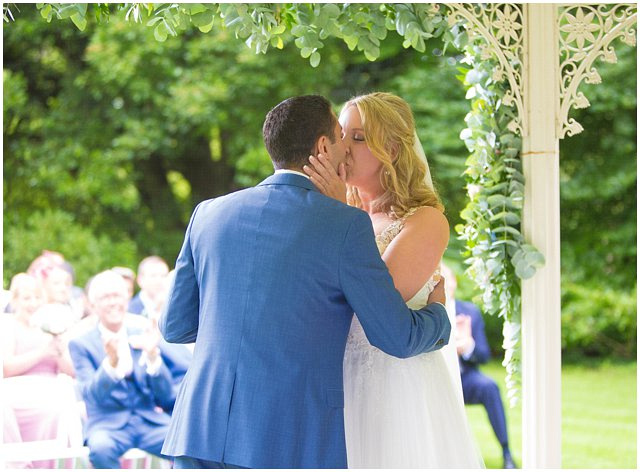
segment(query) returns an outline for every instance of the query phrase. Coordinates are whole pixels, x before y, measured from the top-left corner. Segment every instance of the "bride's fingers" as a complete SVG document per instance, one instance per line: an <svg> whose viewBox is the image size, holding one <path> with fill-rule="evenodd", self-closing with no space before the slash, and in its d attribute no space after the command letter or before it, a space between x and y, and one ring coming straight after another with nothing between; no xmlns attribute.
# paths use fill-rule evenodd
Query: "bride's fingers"
<svg viewBox="0 0 640 472"><path fill-rule="evenodd" d="M326 185L326 180L322 175L317 172L316 168L312 165L303 165L303 169L306 174L315 182L321 183L322 185Z"/></svg>
<svg viewBox="0 0 640 472"><path fill-rule="evenodd" d="M334 168L329 161L327 157L322 154L318 154L317 159L315 156L312 161L311 157L309 161L313 164L316 169L328 182L337 177L337 175Z"/></svg>
<svg viewBox="0 0 640 472"><path fill-rule="evenodd" d="M346 168L344 163L340 163L339 166L338 171L338 175L342 182L345 183L346 183L347 174L346 172Z"/></svg>
<svg viewBox="0 0 640 472"><path fill-rule="evenodd" d="M325 195L340 201L346 204L346 188L344 178L339 175L327 157L319 153L318 156L309 156L309 166L303 166L303 170L308 174L311 180L321 192ZM345 174L344 167L343 168L342 174Z"/></svg>
<svg viewBox="0 0 640 472"><path fill-rule="evenodd" d="M322 177L309 166L304 165L303 169L309 177L311 181L321 192L326 194L327 188L326 184Z"/></svg>

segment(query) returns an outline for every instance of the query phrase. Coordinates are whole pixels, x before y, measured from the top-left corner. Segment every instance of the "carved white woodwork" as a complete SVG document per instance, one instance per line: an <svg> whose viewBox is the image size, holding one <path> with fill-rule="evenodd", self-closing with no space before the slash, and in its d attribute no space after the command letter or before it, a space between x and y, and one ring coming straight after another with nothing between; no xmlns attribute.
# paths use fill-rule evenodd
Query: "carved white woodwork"
<svg viewBox="0 0 640 472"><path fill-rule="evenodd" d="M483 50L482 54L485 59L495 55L498 61L498 66L494 69L493 78L497 81L507 77L509 87L503 98L503 103L508 106L515 105L517 110L516 118L508 124L508 128L513 132L523 135L523 130L526 130L526 115L523 102L523 74L522 63L524 27L522 5L503 3L474 4L466 3L453 3L444 5L449 9L448 21L450 25L462 21L470 38L480 36L486 40L480 46Z"/></svg>
<svg viewBox="0 0 640 472"><path fill-rule="evenodd" d="M560 208L559 183L559 139L579 133L583 127L569 116L570 109L589 107L589 100L578 90L581 83L596 84L602 80L593 64L596 59L617 62L612 42L618 38L628 45L635 46L637 11L635 4L554 4L531 3L522 5L489 3L479 4L445 4L449 12L449 24L463 23L470 38L483 37L483 58L494 57L499 61L493 76L498 80L507 78L509 88L504 103L517 107L517 117L508 127L523 137L523 171L526 181L522 224L524 237L545 254L546 264L532 279L524 280L522 286L523 468L561 468L561 356L560 333Z"/></svg>
<svg viewBox="0 0 640 472"><path fill-rule="evenodd" d="M559 6L557 22L558 22L560 66L560 85L559 108L557 120L557 134L559 139L567 135L572 136L582 131L583 127L574 119L569 117L569 113L572 108L587 108L590 104L584 93L577 90L583 81L588 84L600 84L601 78L593 64L599 58L604 61L614 63L618 61L611 43L618 38L630 46L635 46L636 38L637 6L630 4L601 4L597 5L581 4L568 4Z"/></svg>

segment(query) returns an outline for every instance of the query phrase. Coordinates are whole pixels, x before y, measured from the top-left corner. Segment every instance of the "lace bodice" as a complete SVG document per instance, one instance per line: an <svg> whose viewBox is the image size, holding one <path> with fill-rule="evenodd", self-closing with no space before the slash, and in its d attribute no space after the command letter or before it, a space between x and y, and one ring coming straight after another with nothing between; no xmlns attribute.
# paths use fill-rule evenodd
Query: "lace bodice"
<svg viewBox="0 0 640 472"><path fill-rule="evenodd" d="M416 207L411 209L402 217L393 221L382 232L376 236L376 243L381 256L385 252L387 248L393 240L402 230L405 224L407 218L414 214L421 207ZM363 329L356 316L353 319L347 343L347 352L351 350L363 350L382 353L383 352L370 345L367 339ZM429 295L437 284L441 276L439 267L426 283L407 303L409 308L416 309L424 307L427 303Z"/></svg>

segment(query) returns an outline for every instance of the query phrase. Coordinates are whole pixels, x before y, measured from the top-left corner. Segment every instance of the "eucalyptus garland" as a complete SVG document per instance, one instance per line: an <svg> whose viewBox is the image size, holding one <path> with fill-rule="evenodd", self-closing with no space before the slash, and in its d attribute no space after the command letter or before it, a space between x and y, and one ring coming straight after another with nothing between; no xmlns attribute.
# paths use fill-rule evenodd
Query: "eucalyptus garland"
<svg viewBox="0 0 640 472"><path fill-rule="evenodd" d="M468 274L481 291L481 299L485 312L502 317L508 394L511 405L515 404L519 397L521 279L530 278L544 263L543 256L532 246L526 243L520 229L524 192L524 179L520 155L522 146L521 137L508 129L517 111L504 104L507 82L494 80L494 71L498 65L496 57L486 55L481 46L482 38L476 36L470 40L462 20L449 21L447 4L166 4L141 3L111 4L51 3L37 5L44 20L69 19L82 31L87 27L88 18L102 23L115 16L153 28L155 38L161 42L195 25L204 34L216 27L225 27L257 53L266 53L270 46L281 49L292 40L314 68L320 64L323 41L330 36L342 39L350 50L359 50L372 62L380 56L380 45L390 31L395 31L404 38L403 46L425 52L427 39L438 37L466 54L459 78L466 86L472 108L465 119L467 126L460 135L470 152L465 173L469 201L461 215L466 224L455 227L466 246L464 253ZM15 4L3 4L4 21L14 20Z"/></svg>
<svg viewBox="0 0 640 472"><path fill-rule="evenodd" d="M459 134L470 152L465 173L469 202L460 214L465 223L455 226L460 238L466 242L465 263L469 266L466 273L482 292L480 297L485 311L503 318L503 346L505 353L503 364L507 373L506 381L509 401L512 406L518 403L521 382L520 373L521 349L520 345L521 311L521 279L531 278L544 263L544 257L535 247L526 243L520 229L524 195L524 178L520 156L522 145L521 138L509 130L509 124L514 118L515 108L505 105L503 98L507 89L506 81L494 81L493 74L497 59L483 59L483 49L476 41L465 46L466 67L461 67L459 79L467 86L467 96L471 101L471 110L465 118L467 127Z"/></svg>

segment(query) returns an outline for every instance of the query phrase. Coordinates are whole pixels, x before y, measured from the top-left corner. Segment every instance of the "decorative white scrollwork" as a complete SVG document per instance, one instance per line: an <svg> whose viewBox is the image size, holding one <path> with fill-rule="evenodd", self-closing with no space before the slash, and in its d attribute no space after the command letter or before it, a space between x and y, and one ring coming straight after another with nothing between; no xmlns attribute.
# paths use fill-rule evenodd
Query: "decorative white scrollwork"
<svg viewBox="0 0 640 472"><path fill-rule="evenodd" d="M493 75L494 80L501 80L506 77L508 81L509 87L504 96L503 103L508 106L515 105L517 109L516 118L507 126L510 130L521 135L526 126L526 115L523 103L523 84L522 63L524 27L522 5L505 3L489 3L483 4L454 3L444 5L450 10L449 19L450 24L462 21L465 26L470 37L480 36L486 40L481 46L483 50L483 57L488 58L494 55L499 61Z"/></svg>
<svg viewBox="0 0 640 472"><path fill-rule="evenodd" d="M557 123L557 137L562 138L566 135L572 136L581 132L583 128L576 120L568 116L571 108L587 108L590 104L584 93L577 90L583 81L588 84L597 84L601 82L600 76L593 64L597 57L606 62L616 63L617 59L611 42L618 38L630 46L636 46L636 37L637 7L631 4L601 4L597 5L579 4L567 4L559 7L558 16L560 70L560 94L559 113Z"/></svg>

